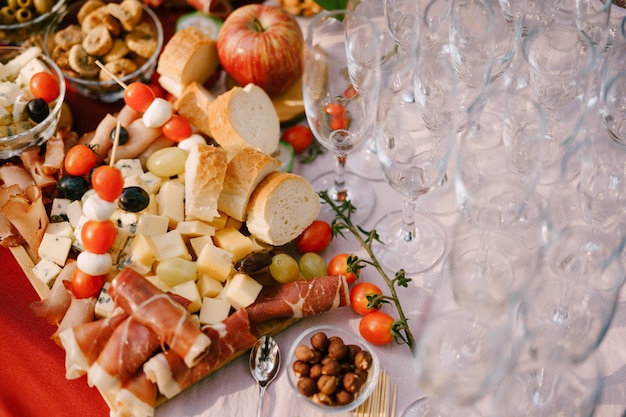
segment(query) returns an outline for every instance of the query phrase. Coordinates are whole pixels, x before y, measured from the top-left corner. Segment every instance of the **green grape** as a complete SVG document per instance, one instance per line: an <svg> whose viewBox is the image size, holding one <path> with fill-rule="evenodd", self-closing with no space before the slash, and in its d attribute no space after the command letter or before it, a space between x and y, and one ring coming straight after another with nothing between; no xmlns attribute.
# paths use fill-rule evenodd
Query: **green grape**
<svg viewBox="0 0 626 417"><path fill-rule="evenodd" d="M302 255L299 262L299 266L300 270L305 278L309 279L328 275L328 271L326 263L322 257L318 254L313 252L309 252Z"/></svg>
<svg viewBox="0 0 626 417"><path fill-rule="evenodd" d="M185 164L188 155L186 151L177 147L167 147L156 151L149 157L146 163L148 171L160 177L167 178L180 174L184 172Z"/></svg>
<svg viewBox="0 0 626 417"><path fill-rule="evenodd" d="M197 268L195 262L176 257L171 257L163 260L159 263L156 269L156 274L160 281L172 287L179 284L196 279L197 275Z"/></svg>
<svg viewBox="0 0 626 417"><path fill-rule="evenodd" d="M294 258L289 255L284 253L280 253L272 257L272 262L269 267L269 271L274 280L280 283L285 283L295 281L300 278L300 272L298 264Z"/></svg>

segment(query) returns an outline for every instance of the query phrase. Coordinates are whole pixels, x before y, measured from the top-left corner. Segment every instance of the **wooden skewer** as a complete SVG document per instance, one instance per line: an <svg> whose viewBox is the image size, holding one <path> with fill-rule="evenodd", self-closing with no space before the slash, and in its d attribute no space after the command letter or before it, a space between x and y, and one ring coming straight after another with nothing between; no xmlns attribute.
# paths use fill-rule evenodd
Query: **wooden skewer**
<svg viewBox="0 0 626 417"><path fill-rule="evenodd" d="M98 67L102 70L104 71L125 90L126 90L128 86L115 75L110 71L98 60L94 61Z"/></svg>
<svg viewBox="0 0 626 417"><path fill-rule="evenodd" d="M109 162L110 166L114 166L115 159L115 155L119 144L120 133L121 127L121 123L118 118L116 125L114 140L113 145L110 156L110 160Z"/></svg>

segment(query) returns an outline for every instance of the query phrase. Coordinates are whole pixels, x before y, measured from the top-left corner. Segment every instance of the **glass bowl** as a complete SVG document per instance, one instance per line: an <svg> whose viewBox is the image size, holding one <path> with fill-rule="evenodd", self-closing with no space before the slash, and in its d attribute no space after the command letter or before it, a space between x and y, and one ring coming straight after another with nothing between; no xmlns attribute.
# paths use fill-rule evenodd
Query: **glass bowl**
<svg viewBox="0 0 626 417"><path fill-rule="evenodd" d="M61 108L65 97L66 87L63 74L57 65L41 52L37 58L44 66L59 82L59 95L53 102L49 103L50 109L50 113L44 120L25 131L13 135L0 137L0 159L7 159L17 155L24 149L31 146L37 146L42 144L55 134L61 113ZM22 54L27 48L16 46L2 46L0 49L0 63L5 64L12 59Z"/></svg>
<svg viewBox="0 0 626 417"><path fill-rule="evenodd" d="M296 339L290 349L288 356L288 379L292 388L299 398L306 402L310 406L325 413L339 413L349 411L354 409L364 402L372 393L379 377L380 367L379 360L372 346L360 337L351 332L335 326L323 325L310 328L302 332ZM297 348L301 345L312 346L311 337L320 332L325 333L329 339L334 336L341 338L345 345L356 345L362 350L371 353L371 365L367 372L367 377L360 389L354 394L354 399L350 402L346 404L323 404L302 393L298 388L299 377L294 370L293 364L297 361L296 352ZM338 390L342 389L340 381Z"/></svg>
<svg viewBox="0 0 626 417"><path fill-rule="evenodd" d="M53 4L50 11L37 16L30 20L20 23L0 24L0 44L5 45L20 45L33 36L43 34L50 23L53 20L60 14L64 12L66 8L66 0L53 0Z"/></svg>
<svg viewBox="0 0 626 417"><path fill-rule="evenodd" d="M64 48L58 47L55 40L55 33L70 26L78 24L77 15L84 2L70 4L65 13L59 15L52 21L45 34L44 41L44 49L47 56L54 60L56 58L59 65L71 87L81 95L101 102L110 103L123 99L124 87L114 79L101 81L98 76L87 78L81 76L68 65L68 51L59 52ZM142 11L141 21L137 24L148 26L156 43L154 51L149 57L143 58L132 52L127 53L124 57L133 60L137 66L137 70L117 78L126 85L135 82L142 82L149 83L152 76L156 69L158 58L164 43L163 27L157 16L151 8L141 4ZM119 35L112 38L116 39L123 39L128 32L122 28Z"/></svg>

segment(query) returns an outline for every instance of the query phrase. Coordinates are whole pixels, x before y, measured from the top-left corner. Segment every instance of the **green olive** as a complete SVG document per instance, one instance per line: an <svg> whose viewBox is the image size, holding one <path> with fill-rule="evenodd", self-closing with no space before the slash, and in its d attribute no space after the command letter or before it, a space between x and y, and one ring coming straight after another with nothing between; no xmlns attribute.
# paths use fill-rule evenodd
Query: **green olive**
<svg viewBox="0 0 626 417"><path fill-rule="evenodd" d="M3 7L0 11L1 20L3 24L11 24L15 23L16 19L15 13L14 9L11 8L7 6Z"/></svg>
<svg viewBox="0 0 626 417"><path fill-rule="evenodd" d="M51 11L53 6L54 2L53 0L33 0L34 7L38 14L42 15Z"/></svg>
<svg viewBox="0 0 626 417"><path fill-rule="evenodd" d="M19 8L23 8L30 9L31 8L33 4L33 0L17 0L17 6L19 10Z"/></svg>
<svg viewBox="0 0 626 417"><path fill-rule="evenodd" d="M33 18L32 13L29 9L23 8L19 8L16 12L15 16L18 23L22 23L30 21Z"/></svg>

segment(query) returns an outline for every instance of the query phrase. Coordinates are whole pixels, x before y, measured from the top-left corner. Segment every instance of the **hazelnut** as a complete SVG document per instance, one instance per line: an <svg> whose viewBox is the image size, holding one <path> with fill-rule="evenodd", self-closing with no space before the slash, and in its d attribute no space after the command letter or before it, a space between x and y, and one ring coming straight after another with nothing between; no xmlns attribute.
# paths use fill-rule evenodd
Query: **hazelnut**
<svg viewBox="0 0 626 417"><path fill-rule="evenodd" d="M340 360L344 359L348 354L348 348L340 338L332 340L329 345L328 349L328 353L333 359Z"/></svg>
<svg viewBox="0 0 626 417"><path fill-rule="evenodd" d="M346 392L354 394L359 391L365 381L362 378L358 373L353 372L349 372L344 375L342 380L342 384Z"/></svg>
<svg viewBox="0 0 626 417"><path fill-rule="evenodd" d="M311 344L312 347L320 351L326 351L326 350L328 346L328 339L326 334L322 332L318 332L312 336L310 340Z"/></svg>
<svg viewBox="0 0 626 417"><path fill-rule="evenodd" d="M354 395L344 390L340 390L342 391L337 392L335 396L337 404L340 405L345 405L350 403L355 400L354 399Z"/></svg>
<svg viewBox="0 0 626 417"><path fill-rule="evenodd" d="M295 355L297 359L305 362L309 361L314 358L314 354L312 350L308 346L304 345L299 345L295 350Z"/></svg>
<svg viewBox="0 0 626 417"><path fill-rule="evenodd" d="M304 395L308 397L314 395L317 391L317 385L315 381L311 378L307 377L303 377L298 380L297 387L299 391Z"/></svg>
<svg viewBox="0 0 626 417"><path fill-rule="evenodd" d="M348 346L347 344L348 352L348 358L351 360L349 361L354 361L355 358L357 353L362 350L360 346L353 344L349 344Z"/></svg>
<svg viewBox="0 0 626 417"><path fill-rule="evenodd" d="M357 369L366 370L370 368L372 363L372 355L368 351L362 350L356 354L354 362L355 366Z"/></svg>
<svg viewBox="0 0 626 417"><path fill-rule="evenodd" d="M322 375L326 375L337 376L341 373L342 367L339 361L333 360L331 360L326 363L322 365L322 367L321 371Z"/></svg>
<svg viewBox="0 0 626 417"><path fill-rule="evenodd" d="M311 400L316 403L324 405L332 405L332 401L330 397L326 394L320 392L316 392L311 398Z"/></svg>
<svg viewBox="0 0 626 417"><path fill-rule="evenodd" d="M299 377L309 376L310 374L310 365L306 362L299 360L298 360L293 363L292 368L296 376Z"/></svg>
<svg viewBox="0 0 626 417"><path fill-rule="evenodd" d="M310 367L309 376L314 379L315 379L319 378L322 374L322 365L320 364L315 364Z"/></svg>
<svg viewBox="0 0 626 417"><path fill-rule="evenodd" d="M324 356L320 362L322 366L334 360L336 360L330 356L325 356L325 358Z"/></svg>
<svg viewBox="0 0 626 417"><path fill-rule="evenodd" d="M316 349L312 349L313 357L313 358L308 361L311 364L316 364L321 362L323 356L321 351L320 351Z"/></svg>
<svg viewBox="0 0 626 417"><path fill-rule="evenodd" d="M338 385L338 381L337 377L329 375L322 375L317 381L317 387L322 394L330 395L334 393Z"/></svg>

